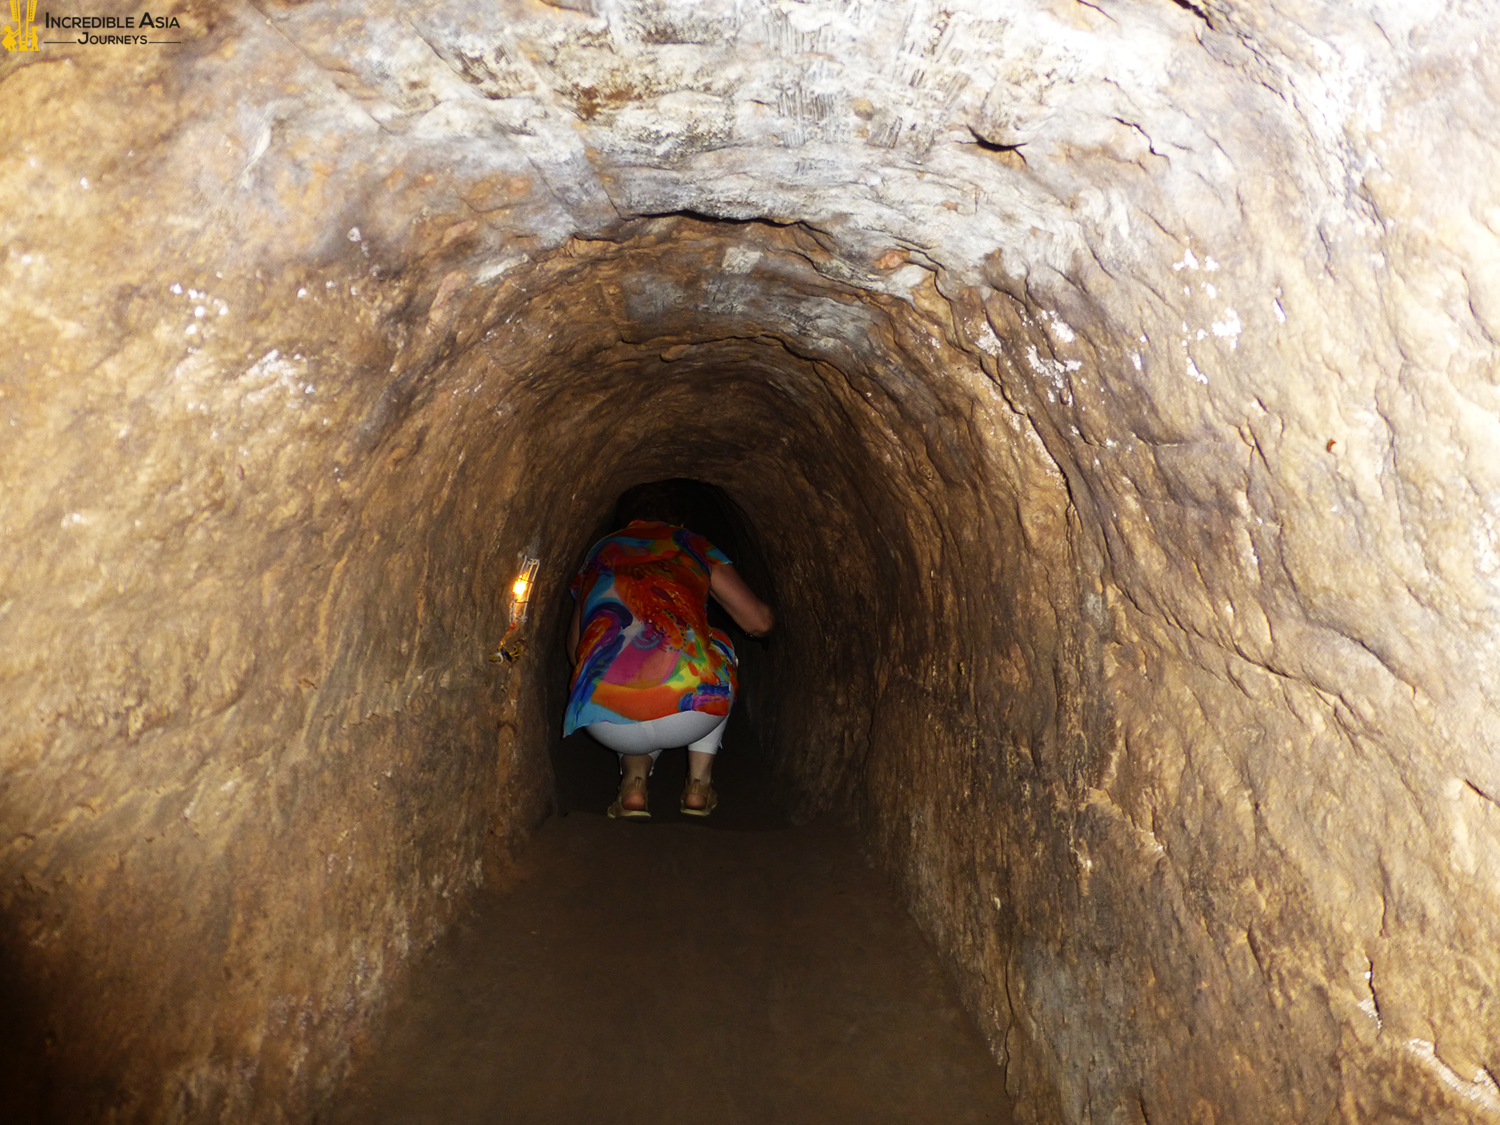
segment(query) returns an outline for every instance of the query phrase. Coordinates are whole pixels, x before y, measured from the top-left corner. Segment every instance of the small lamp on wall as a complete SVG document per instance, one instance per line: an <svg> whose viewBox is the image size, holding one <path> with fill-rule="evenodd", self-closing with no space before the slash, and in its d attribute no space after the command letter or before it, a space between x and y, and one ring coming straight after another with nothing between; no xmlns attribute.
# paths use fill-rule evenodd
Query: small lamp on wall
<svg viewBox="0 0 1500 1125"><path fill-rule="evenodd" d="M516 636L527 617L530 600L534 592L536 574L539 567L539 559L528 554L521 557L519 571L511 585L507 631L499 646L488 658L492 662L515 662L525 650L526 642Z"/></svg>
<svg viewBox="0 0 1500 1125"><path fill-rule="evenodd" d="M509 624L514 627L524 622L535 582L535 578L539 565L539 559L529 556L522 556L520 571L512 584Z"/></svg>

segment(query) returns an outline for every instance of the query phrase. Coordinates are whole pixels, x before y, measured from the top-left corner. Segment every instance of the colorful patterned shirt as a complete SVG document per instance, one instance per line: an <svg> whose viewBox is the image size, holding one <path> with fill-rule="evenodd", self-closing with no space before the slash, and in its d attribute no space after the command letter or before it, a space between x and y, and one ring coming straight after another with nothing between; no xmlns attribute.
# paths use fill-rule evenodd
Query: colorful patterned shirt
<svg viewBox="0 0 1500 1125"><path fill-rule="evenodd" d="M564 722L564 735L591 723L645 721L684 710L727 716L737 686L735 653L728 635L709 626L707 615L711 568L730 560L704 538L681 527L635 520L627 528L598 542L571 585L574 598L581 598L580 645Z"/></svg>

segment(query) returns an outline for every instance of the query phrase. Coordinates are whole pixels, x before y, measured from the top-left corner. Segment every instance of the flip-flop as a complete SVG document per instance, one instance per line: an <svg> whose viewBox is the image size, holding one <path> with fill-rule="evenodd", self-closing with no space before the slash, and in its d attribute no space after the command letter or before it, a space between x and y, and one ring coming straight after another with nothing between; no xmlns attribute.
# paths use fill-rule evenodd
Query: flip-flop
<svg viewBox="0 0 1500 1125"><path fill-rule="evenodd" d="M607 815L611 818L645 821L652 819L648 808L626 809L623 804L624 798L630 790L639 789L644 795L646 791L646 782L644 778L629 778L622 780L616 800L607 808Z"/></svg>
<svg viewBox="0 0 1500 1125"><path fill-rule="evenodd" d="M685 815L700 817L707 817L715 808L718 801L717 794L710 783L697 781L689 778L683 790L680 806L680 812ZM688 795L702 795L706 797L705 805L700 808L690 807L687 803Z"/></svg>

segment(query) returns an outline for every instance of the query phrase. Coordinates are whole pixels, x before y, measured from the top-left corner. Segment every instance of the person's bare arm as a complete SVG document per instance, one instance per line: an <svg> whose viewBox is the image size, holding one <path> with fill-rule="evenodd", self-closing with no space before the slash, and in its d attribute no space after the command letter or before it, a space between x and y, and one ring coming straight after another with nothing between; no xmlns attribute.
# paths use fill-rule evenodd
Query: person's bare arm
<svg viewBox="0 0 1500 1125"><path fill-rule="evenodd" d="M577 665L577 653L581 637L580 633L581 623L581 602L575 602L567 633L567 654L571 665Z"/></svg>
<svg viewBox="0 0 1500 1125"><path fill-rule="evenodd" d="M756 597L731 564L719 564L711 568L710 594L724 608L739 627L752 637L763 636L771 630L774 624L774 616L770 607Z"/></svg>

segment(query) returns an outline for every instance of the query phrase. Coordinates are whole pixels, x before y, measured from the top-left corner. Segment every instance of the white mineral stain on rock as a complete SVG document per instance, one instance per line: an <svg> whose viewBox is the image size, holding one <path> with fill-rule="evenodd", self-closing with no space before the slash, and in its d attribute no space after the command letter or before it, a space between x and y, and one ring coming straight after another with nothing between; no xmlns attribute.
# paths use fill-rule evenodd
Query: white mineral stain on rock
<svg viewBox="0 0 1500 1125"><path fill-rule="evenodd" d="M480 267L476 274L476 281L480 284L486 284L499 278L526 262L528 258L523 255L517 255L504 258L500 260L486 263Z"/></svg>
<svg viewBox="0 0 1500 1125"><path fill-rule="evenodd" d="M741 274L750 272L762 256L760 251L739 246L731 246L724 253L722 264L725 271L729 273Z"/></svg>
<svg viewBox="0 0 1500 1125"><path fill-rule="evenodd" d="M1466 1079L1443 1062L1437 1055L1434 1042L1419 1038L1411 1038L1406 1041L1406 1048L1447 1087L1457 1093L1468 1102L1492 1114L1500 1114L1500 1089L1492 1075L1482 1068L1476 1070L1471 1079Z"/></svg>
<svg viewBox="0 0 1500 1125"><path fill-rule="evenodd" d="M998 357L1001 353L1001 343L988 323L981 323L974 334L975 345L988 355Z"/></svg>
<svg viewBox="0 0 1500 1125"><path fill-rule="evenodd" d="M1045 319L1051 324L1053 333L1064 343L1070 343L1076 341L1076 332L1052 312L1048 311L1043 314Z"/></svg>
<svg viewBox="0 0 1500 1125"><path fill-rule="evenodd" d="M1212 323L1210 327L1216 337L1228 339L1232 350L1237 346L1237 338L1242 330L1242 324L1236 311L1232 308L1226 308L1221 319Z"/></svg>

